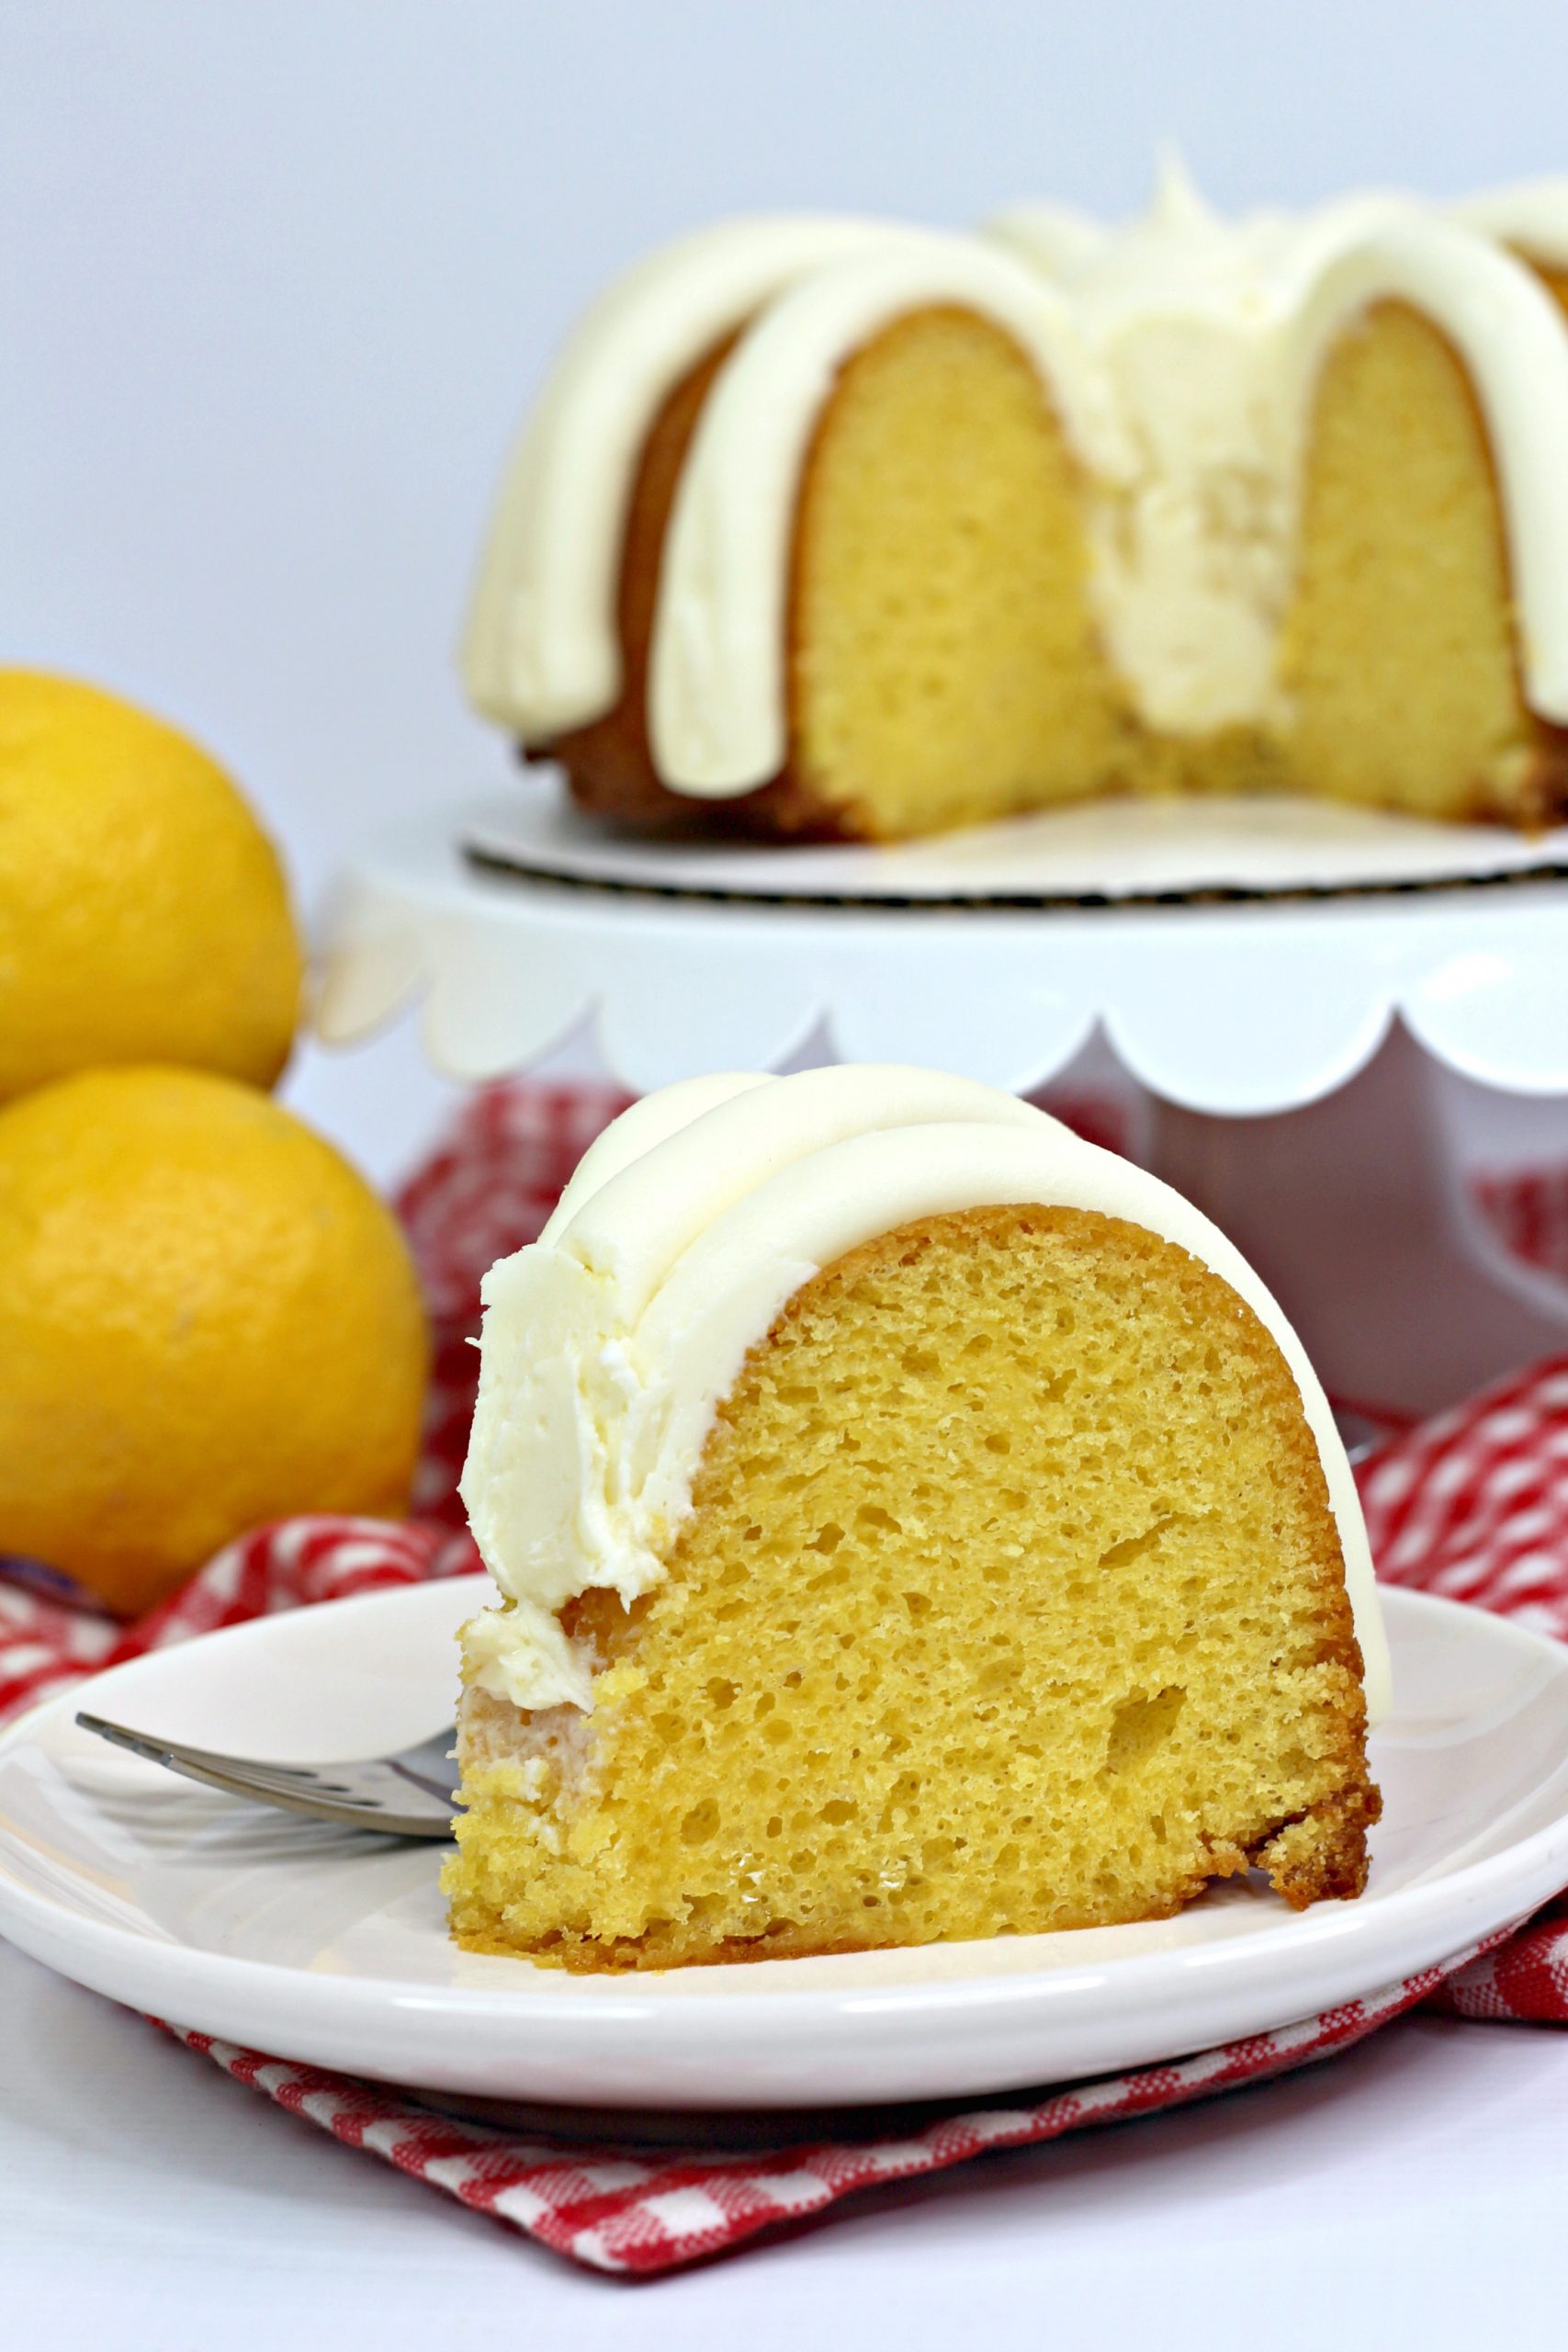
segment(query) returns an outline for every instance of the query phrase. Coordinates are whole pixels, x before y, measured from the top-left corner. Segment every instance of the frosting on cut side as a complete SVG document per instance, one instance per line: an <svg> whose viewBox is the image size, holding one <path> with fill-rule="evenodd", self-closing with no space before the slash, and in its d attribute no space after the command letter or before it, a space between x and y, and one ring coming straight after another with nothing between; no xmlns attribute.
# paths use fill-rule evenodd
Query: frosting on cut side
<svg viewBox="0 0 1568 2352"><path fill-rule="evenodd" d="M810 437L841 365L886 327L926 306L965 304L1006 330L1032 362L1084 477L1094 608L1111 659L1145 723L1175 738L1282 721L1275 657L1292 589L1313 388L1333 339L1379 301L1409 302L1450 339L1472 378L1495 456L1517 609L1525 698L1541 718L1568 723L1568 332L1553 301L1508 246L1547 261L1568 258L1568 181L1537 183L1438 209L1394 193L1353 197L1308 214L1223 220L1170 169L1148 218L1111 232L1056 207L1017 207L976 236L944 236L863 220L741 220L688 240L629 273L586 317L547 386L507 480L470 622L464 661L477 705L534 743L607 712L622 684L615 594L626 509L645 435L673 384L737 327L746 329L716 376L684 464L664 550L650 652L649 719L657 769L667 787L697 798L738 797L780 773L788 757L786 609L794 515Z"/></svg>

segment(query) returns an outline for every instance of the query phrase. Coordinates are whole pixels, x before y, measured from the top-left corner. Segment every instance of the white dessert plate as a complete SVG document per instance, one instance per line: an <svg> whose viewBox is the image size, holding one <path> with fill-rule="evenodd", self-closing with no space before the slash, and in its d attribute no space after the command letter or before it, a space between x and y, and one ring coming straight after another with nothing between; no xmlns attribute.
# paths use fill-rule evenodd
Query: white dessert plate
<svg viewBox="0 0 1568 2352"><path fill-rule="evenodd" d="M1296 1915L1252 1881L1216 1891L1173 1921L1024 1939L633 1976L577 1976L457 1951L446 1939L436 1880L443 1848L399 1845L233 1803L108 1747L73 1724L81 1687L38 1708L0 1737L0 1930L40 1961L118 2001L264 2051L451 2098L659 2110L785 2109L934 2099L1057 2082L1175 2056L1291 2022L1383 1987L1527 1914L1568 1882L1568 1649L1484 1613L1393 1589L1386 1597L1397 1706L1373 1745L1385 1804L1367 1894ZM453 1633L489 1589L467 1577L270 1616L114 1668L85 1686L94 1709L142 1729L280 1760L385 1752L430 1733L453 1707Z"/></svg>
<svg viewBox="0 0 1568 2352"><path fill-rule="evenodd" d="M784 846L716 841L647 841L613 833L579 814L554 784L489 801L463 821L462 847L478 865L526 878L644 894L807 905L1003 905L1034 907L1156 903L1216 895L1246 899L1371 894L1560 878L1568 873L1568 827L1528 836L1502 825L1442 822L1297 796L1202 796L1173 799L1100 799L904 843Z"/></svg>

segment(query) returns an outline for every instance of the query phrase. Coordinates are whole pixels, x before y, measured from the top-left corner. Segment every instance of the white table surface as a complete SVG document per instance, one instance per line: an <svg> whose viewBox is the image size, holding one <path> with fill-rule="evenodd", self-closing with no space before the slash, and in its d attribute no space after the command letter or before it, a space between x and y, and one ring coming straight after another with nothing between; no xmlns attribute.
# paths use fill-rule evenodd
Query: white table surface
<svg viewBox="0 0 1568 2352"><path fill-rule="evenodd" d="M592 2278L278 2110L139 2020L0 1947L0 2342L17 2350L103 2343L131 2352L341 2352L502 2344L762 2352L989 2344L1284 2352L1419 2352L1561 2341L1568 2162L1568 2031L1411 2018L1331 2064L1193 2109L977 2163L940 2182L863 2198L808 2233L682 2277L629 2284Z"/></svg>

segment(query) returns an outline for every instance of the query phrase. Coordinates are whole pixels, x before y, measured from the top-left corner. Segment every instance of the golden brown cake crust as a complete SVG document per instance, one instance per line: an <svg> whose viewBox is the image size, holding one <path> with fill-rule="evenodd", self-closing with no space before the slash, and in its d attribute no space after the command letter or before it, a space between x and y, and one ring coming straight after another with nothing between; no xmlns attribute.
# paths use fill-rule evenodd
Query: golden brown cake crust
<svg viewBox="0 0 1568 2352"><path fill-rule="evenodd" d="M735 340L731 336L710 352L676 385L655 417L644 444L630 500L620 571L617 609L623 684L615 707L601 718L525 748L525 755L561 763L577 805L606 822L642 833L685 837L751 835L761 839L831 840L849 837L842 821L788 775L736 799L710 802L671 791L658 776L650 748L647 712L649 662L664 538L684 458L707 394Z"/></svg>
<svg viewBox="0 0 1568 2352"><path fill-rule="evenodd" d="M562 1612L568 1634L592 1645L604 1692L622 1689L588 1719L590 1740L606 1739L607 1771L601 1781L590 1748L546 1831L548 1849L507 1847L509 1810L520 1802L502 1762L493 1782L484 1777L507 1752L508 1709L479 1692L467 1694L461 1728L465 1777L476 1803L459 1834L460 1857L448 1872L455 1934L472 1949L518 1951L575 1970L626 1969L862 1950L953 1935L1018 1932L1170 1916L1215 1879L1259 1867L1292 1905L1356 1895L1366 1883L1366 1833L1380 1813L1380 1798L1367 1769L1361 1662L1322 1467L1291 1374L1271 1337L1217 1275L1145 1229L1087 1211L1028 1207L977 1210L922 1220L850 1252L795 1294L765 1340L754 1348L718 1418L695 1486L694 1512L671 1552L668 1582L625 1611L614 1593L591 1589ZM635 1933L619 1928L615 1855L649 1854L650 1841L689 1819L700 1833L705 1808L795 1751L767 1745L783 1724L789 1686L833 1677L842 1641L855 1641L856 1586L843 1586L808 1619L812 1595L857 1540L843 1533L859 1517L878 1522L877 1486L853 1475L859 1507L832 1500L805 1455L788 1454L786 1481L807 1489L810 1511L832 1510L840 1525L780 1555L765 1623L752 1619L743 1637L723 1629L760 1572L763 1555L747 1553L747 1539L762 1535L771 1505L753 1476L759 1398L789 1395L826 1348L836 1363L845 1314L886 1316L918 1285L928 1264L944 1265L960 1292L974 1280L969 1267L996 1266L1014 1252L1035 1252L1062 1269L1069 1310L1076 1300L1080 1332L1090 1276L1108 1304L1106 1316L1082 1341L1093 1361L1134 1317L1159 1306L1158 1363L1134 1340L1132 1356L1168 1401L1213 1374L1232 1400L1214 1432L1223 1453L1201 1457L1210 1466L1189 1476L1148 1437L1127 1441L1156 1483L1139 1488L1143 1505L1168 1513L1132 1540L1110 1544L1099 1535L1066 1566L1013 1571L982 1529L978 1554L964 1553L963 1587L981 1610L955 1683L940 1679L953 1660L942 1612L956 1590L939 1563L953 1529L883 1569L874 1554L857 1554L856 1577L890 1585L873 1613L870 1654L842 1660L848 1679L871 1672L855 1703L870 1712L842 1733L861 1764L829 1760L840 1729L818 1713L801 1758L784 1776L806 1809L798 1822L785 1819L781 1860L792 1843L832 1838L814 1806L830 1797L848 1818L857 1808L893 1807L870 1847L834 1865L850 1894L812 1916L791 1912L788 1884L782 1881L749 1934L734 1911L732 1866L716 1849L674 1846L673 1869L651 1892L651 1914ZM1091 1785L1128 1771L1125 1822L1135 1830L1147 1804L1160 1808L1151 1876L1133 1877L1138 1894L1102 1892L1091 1871L1074 1895L1046 1860L1053 1830L1033 1860L1022 1821L988 1831L985 1776L1043 1737L1045 1778L1028 1783L1038 1791L1087 1785L1057 1777L1071 1762L1050 1723L1094 1724L1091 1769L1109 1721L1112 1744ZM942 1766L928 1758L927 1794L900 1801L897 1775L911 1762L878 1764L876 1716L903 1645L923 1642L935 1631L918 1678L940 1755L970 1776L965 1793L951 1800L942 1787ZM959 1387L952 1476L964 1480L963 1462L991 1464L981 1483L1037 1477L1031 1436L1010 1406L1006 1424L987 1419L986 1397L1005 1369L998 1356L986 1355L987 1372ZM1084 1620L1069 1582L1053 1601L1048 1579L1089 1573L1139 1578L1149 1580L1117 1588L1121 1634L1147 1663L1107 1675L1092 1648L1071 1666L1055 1630L1032 1635L1025 1621L1038 1610L1057 1609L1041 1627L1097 1626L1082 1641L1103 1642L1107 1619ZM910 1844L929 1859L959 1830L973 1858L942 1865L960 1873L961 1895L947 1915L911 1887L912 1909L899 1893L873 1901L854 1891L894 1884ZM1168 1768L1156 1794L1143 1758L1165 1751L1139 1747L1139 1723L1184 1693L1159 1687L1197 1677L1187 1723L1194 1740ZM1126 1408L1111 1400L1092 1424L1086 1463L1090 1479L1107 1477ZM1019 1649L1018 1683L967 1681L1018 1622L1035 1650ZM915 1341L889 1335L875 1343L891 1353L895 1390L908 1378L947 1381L955 1365L931 1371ZM1026 1545L1051 1544L1050 1523L1094 1508L1069 1481L1053 1512L1021 1525ZM1202 1691L1241 1690L1247 1731L1235 1747L1240 1717L1211 1719ZM1002 1713L989 1731L977 1731L966 1689L993 1688ZM1250 1649L1230 1657L1232 1633L1201 1631L1211 1608L1218 1629L1258 1615ZM862 1417L859 1389L851 1434L879 1453L881 1422ZM1059 1407L1046 1403L1039 1436L1047 1461L1062 1442L1045 1423ZM1194 1642L1222 1658L1219 1683L1193 1650ZM984 1589L1000 1573L1003 1614L998 1620ZM770 1796L761 1808L788 1815L795 1798ZM757 1510L759 1527L746 1528L735 1517L738 1494L748 1496L739 1520ZM899 1827L898 1803L916 1804L919 1820ZM762 1653L782 1631L784 1645L771 1667ZM928 1572L936 1579L925 1602L912 1587ZM1123 1682L1148 1685L1146 1696L1118 1697ZM1131 1761L1115 1745L1130 1719ZM1001 1840L994 1862L985 1860L992 1832ZM1059 1385L1053 1372L1039 1393L1051 1398ZM964 1725L956 1746L942 1724ZM1223 1470L1224 1453L1235 1450L1235 1470ZM1038 1337L1031 1334L1027 1351L1038 1362ZM1017 1810L1033 1811L1039 1798L1026 1797ZM719 1735L732 1743L720 1752L710 1744ZM1134 1503L1134 1526L1148 1512ZM710 1645L700 1665L693 1649ZM1083 1696L1064 1699L1068 1683ZM761 1852L750 1832L741 1842ZM803 1611L799 1629L785 1623Z"/></svg>

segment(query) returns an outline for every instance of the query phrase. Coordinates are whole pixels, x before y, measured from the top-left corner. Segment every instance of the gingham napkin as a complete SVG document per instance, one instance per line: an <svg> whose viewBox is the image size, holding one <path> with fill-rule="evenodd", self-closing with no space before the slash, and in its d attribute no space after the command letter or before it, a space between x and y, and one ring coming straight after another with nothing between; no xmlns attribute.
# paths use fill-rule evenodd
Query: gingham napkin
<svg viewBox="0 0 1568 2352"><path fill-rule="evenodd" d="M853 2191L938 2172L995 2149L1023 2147L1241 2086L1333 2054L1420 2003L1471 2018L1568 2022L1568 1902L1559 1901L1523 1928L1384 1990L1299 2024L1161 2066L960 2110L953 2104L859 2136L753 2153L654 2156L634 2146L524 2137L445 2118L383 2087L270 2058L170 2025L171 2033L282 2107L593 2269L650 2276L742 2245L760 2232L818 2216ZM46 1570L14 1564L0 1580L0 1718L113 1662L263 1612L476 1567L454 1491L473 1396L479 1277L493 1258L536 1236L581 1151L627 1099L604 1087L515 1084L478 1094L399 1203L423 1270L438 1341L413 1521L311 1518L265 1527L231 1545L162 1608L128 1628L109 1623ZM1383 1578L1474 1603L1568 1640L1568 1356L1503 1383L1471 1403L1391 1440L1359 1473L1372 1545ZM1568 1175L1535 1173L1486 1186L1480 1204L1518 1254L1568 1279ZM1050 1103L1100 1142L1120 1140L1113 1103Z"/></svg>

